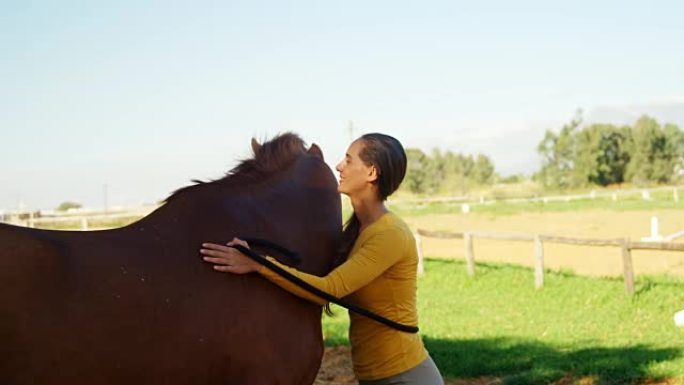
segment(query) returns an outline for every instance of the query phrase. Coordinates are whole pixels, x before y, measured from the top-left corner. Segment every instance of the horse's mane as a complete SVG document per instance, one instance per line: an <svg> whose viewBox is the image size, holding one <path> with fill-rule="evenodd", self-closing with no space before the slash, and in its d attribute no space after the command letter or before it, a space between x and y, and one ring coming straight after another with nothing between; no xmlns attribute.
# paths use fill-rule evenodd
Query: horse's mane
<svg viewBox="0 0 684 385"><path fill-rule="evenodd" d="M298 135L288 132L279 135L264 143L254 150L253 158L243 159L239 164L229 171L222 177L214 180L204 181L193 179L194 184L180 188L172 193L165 201L167 203L184 193L203 185L225 185L239 181L246 184L262 181L269 176L287 167L298 157L306 153L305 143Z"/></svg>

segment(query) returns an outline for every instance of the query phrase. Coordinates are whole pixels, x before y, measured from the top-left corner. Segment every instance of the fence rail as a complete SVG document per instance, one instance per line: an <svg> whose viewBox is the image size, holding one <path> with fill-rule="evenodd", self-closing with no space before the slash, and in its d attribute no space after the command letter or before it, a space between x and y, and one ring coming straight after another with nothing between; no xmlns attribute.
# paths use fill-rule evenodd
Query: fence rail
<svg viewBox="0 0 684 385"><path fill-rule="evenodd" d="M80 230L85 231L92 229L91 223L99 221L107 221L121 219L141 218L145 216L140 213L132 212L130 213L125 213L102 215L78 216L51 217L39 218L31 218L26 221L25 226L33 228L40 224L66 222L79 223L80 227Z"/></svg>
<svg viewBox="0 0 684 385"><path fill-rule="evenodd" d="M108 213L88 214L74 214L59 216L45 216L37 217L33 215L29 215L25 218L7 218L11 220L0 221L9 224L33 228L37 227L42 228L47 224L72 223L75 225L68 227L84 231L98 229L92 227L93 223L110 221L114 221L122 219L131 219L136 220L146 216L153 210L149 209L140 209L135 210Z"/></svg>
<svg viewBox="0 0 684 385"><path fill-rule="evenodd" d="M436 203L455 203L460 202L464 204L491 204L496 202L515 203L542 202L544 203L553 202L568 202L576 200L582 200L602 198L608 198L617 201L622 197L633 196L639 196L642 200L651 201L655 199L650 194L657 192L671 192L673 201L678 203L680 199L680 190L684 190L684 186L664 186L662 187L639 188L609 191L599 191L593 190L585 194L562 195L548 196L534 196L491 198L487 198L484 196L455 196L420 198L414 198L390 200L389 204L413 204Z"/></svg>
<svg viewBox="0 0 684 385"><path fill-rule="evenodd" d="M421 237L445 239L464 239L466 266L469 277L475 275L475 259L473 243L475 238L505 241L523 241L534 242L535 264L535 286L540 289L544 285L544 254L543 243L550 243L586 246L620 247L622 256L623 270L623 276L625 284L625 291L630 295L634 295L634 277L631 250L652 250L675 251L684 251L684 243L668 242L646 242L632 241L627 238L608 239L580 238L538 234L534 235L519 233L487 232L481 231L459 232L433 231L422 229L417 229L416 234L418 245L422 245ZM422 250L419 250L419 254L422 259Z"/></svg>

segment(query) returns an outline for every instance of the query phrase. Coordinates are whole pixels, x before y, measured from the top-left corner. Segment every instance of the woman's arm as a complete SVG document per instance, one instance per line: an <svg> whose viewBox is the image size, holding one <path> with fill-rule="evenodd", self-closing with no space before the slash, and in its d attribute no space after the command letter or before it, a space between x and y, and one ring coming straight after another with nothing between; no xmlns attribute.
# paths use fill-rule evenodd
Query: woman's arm
<svg viewBox="0 0 684 385"><path fill-rule="evenodd" d="M305 273L277 262L273 258L269 258L270 261L311 285L336 297L341 298L350 294L371 282L401 258L406 244L405 234L398 229L389 229L370 237L342 264L325 276L321 277ZM317 304L324 305L326 301L297 286L266 267L262 266L258 271L262 275L277 285L294 294Z"/></svg>
<svg viewBox="0 0 684 385"><path fill-rule="evenodd" d="M327 275L322 277L302 272L294 268L284 265L269 257L270 261L313 286L334 296L340 298L354 292L372 281L401 258L405 251L406 243L406 236L400 229L391 228L372 235L342 264ZM205 261L217 264L213 267L218 271L239 274L258 272L267 279L295 295L321 305L327 302L290 282L276 273L230 247L212 244L203 244L203 249L199 250L204 256ZM227 245L240 244L248 248L246 243L238 239L234 239Z"/></svg>

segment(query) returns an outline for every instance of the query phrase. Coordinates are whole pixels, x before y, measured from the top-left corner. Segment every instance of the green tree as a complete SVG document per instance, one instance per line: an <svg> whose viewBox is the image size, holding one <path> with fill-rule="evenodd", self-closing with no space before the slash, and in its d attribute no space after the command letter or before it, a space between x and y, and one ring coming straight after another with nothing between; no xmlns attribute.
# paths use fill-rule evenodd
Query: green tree
<svg viewBox="0 0 684 385"><path fill-rule="evenodd" d="M479 184L484 185L491 183L493 179L495 169L493 164L487 156L482 154L478 154L474 161L473 174L473 178L475 182Z"/></svg>
<svg viewBox="0 0 684 385"><path fill-rule="evenodd" d="M673 179L672 181L684 179L684 132L677 125L671 124L666 124L663 129L668 141L668 151L673 154Z"/></svg>
<svg viewBox="0 0 684 385"><path fill-rule="evenodd" d="M427 181L426 188L426 192L433 193L439 191L446 177L446 173L444 159L439 149L436 148L432 150L431 156L428 156L424 164Z"/></svg>
<svg viewBox="0 0 684 385"><path fill-rule="evenodd" d="M627 168L627 179L636 184L645 184L650 182L665 183L669 182L675 177L675 168L679 160L681 131L675 125L668 125L667 131L661 127L656 120L648 116L642 116L635 124L632 129L631 158Z"/></svg>
<svg viewBox="0 0 684 385"><path fill-rule="evenodd" d="M537 173L536 178L544 185L548 187L563 188L575 187L584 183L583 178L575 172L576 150L576 133L582 122L582 111L578 110L574 118L568 123L563 126L558 134L555 133L551 130L546 130L544 137L537 147L537 152L542 156L542 169Z"/></svg>
<svg viewBox="0 0 684 385"><path fill-rule="evenodd" d="M576 180L584 184L594 184L603 186L623 182L625 170L630 158L627 148L627 144L629 133L629 127L618 128L609 124L595 124L585 128L577 133L575 170Z"/></svg>
<svg viewBox="0 0 684 385"><path fill-rule="evenodd" d="M427 156L419 149L411 148L406 149L407 161L407 170L404 183L412 193L425 193L428 188L427 162L428 162Z"/></svg>
<svg viewBox="0 0 684 385"><path fill-rule="evenodd" d="M80 204L75 202L65 201L66 202L62 202L57 208L57 211L66 211L70 209L75 209L80 208L83 206Z"/></svg>
<svg viewBox="0 0 684 385"><path fill-rule="evenodd" d="M466 176L462 159L462 155L447 151L442 157L442 167L444 180L441 183L443 191L450 194L462 194L466 192L468 188L467 176Z"/></svg>
<svg viewBox="0 0 684 385"><path fill-rule="evenodd" d="M492 183L495 173L493 162L487 156L480 154L476 156L459 154L448 151L443 153L438 149L434 149L429 156L418 149L410 148L406 150L408 160L407 173L405 179L405 185L412 193L457 193L466 194L472 185L479 185Z"/></svg>
<svg viewBox="0 0 684 385"><path fill-rule="evenodd" d="M472 180L473 170L475 166L475 163L472 155L455 154L453 161L453 165L455 173L453 174L454 182L457 183L460 194L467 194L474 181Z"/></svg>

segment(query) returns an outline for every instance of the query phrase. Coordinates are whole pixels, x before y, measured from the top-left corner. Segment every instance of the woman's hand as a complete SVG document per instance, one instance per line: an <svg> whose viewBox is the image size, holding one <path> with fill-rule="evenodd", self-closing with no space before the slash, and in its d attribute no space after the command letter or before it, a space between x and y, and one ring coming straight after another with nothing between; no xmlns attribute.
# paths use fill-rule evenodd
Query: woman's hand
<svg viewBox="0 0 684 385"><path fill-rule="evenodd" d="M236 245L241 245L249 249L248 243L237 238L233 238L226 246L212 243L203 243L200 252L203 256L203 260L210 263L214 263L214 269L218 271L239 274L244 274L258 271L262 265L246 256L231 246Z"/></svg>

